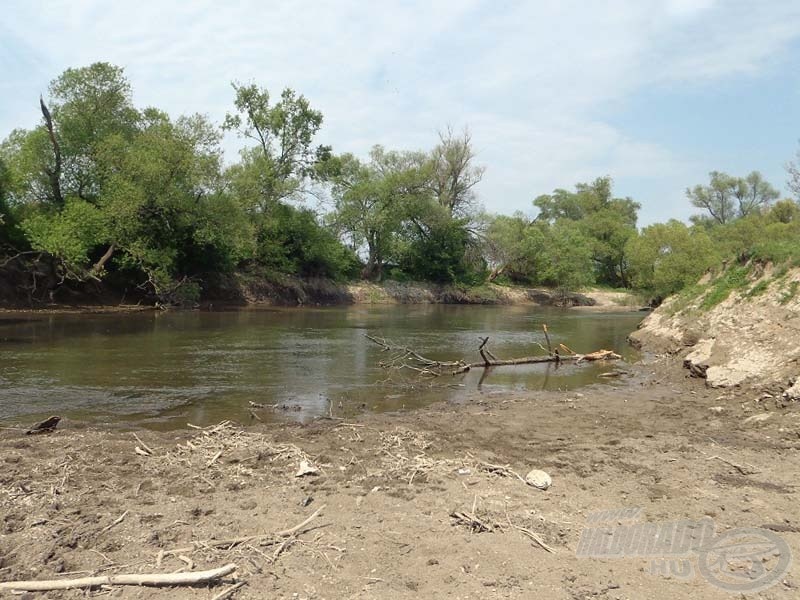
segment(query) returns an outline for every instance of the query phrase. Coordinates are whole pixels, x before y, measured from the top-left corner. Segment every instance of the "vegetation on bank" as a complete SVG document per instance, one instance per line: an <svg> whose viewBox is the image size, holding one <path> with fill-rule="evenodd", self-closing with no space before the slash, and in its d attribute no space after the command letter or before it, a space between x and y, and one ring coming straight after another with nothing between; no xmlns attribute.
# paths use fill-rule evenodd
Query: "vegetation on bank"
<svg viewBox="0 0 800 600"><path fill-rule="evenodd" d="M194 303L203 294L210 295L233 276L277 282L290 278L322 278L341 283L351 281L427 281L435 284L479 288L488 282L553 287L563 291L594 285L632 289L657 300L693 285L702 275L726 261L740 266L758 263L797 264L800 260L800 205L785 199L755 171L743 179L713 171L708 184L687 189L688 198L704 212L687 225L675 220L637 229L638 201L614 196L609 176L539 196L533 202L537 216L486 214L474 192L483 175L468 133L445 130L430 150L401 151L375 146L366 158L340 153L315 141L324 118L303 96L288 88L276 98L255 84L233 84L232 110L220 125L201 115L173 117L155 107L134 107L130 85L122 69L103 62L62 72L39 103L40 123L32 129L15 129L0 145L0 272L18 274L15 285L33 301L56 300L71 287L102 282L108 288L131 290L160 303ZM224 161L220 142L225 131L237 134L245 143L236 161ZM716 302L741 282L741 272L729 269L719 290L707 296L706 303ZM800 194L800 172L790 164L790 187Z"/></svg>

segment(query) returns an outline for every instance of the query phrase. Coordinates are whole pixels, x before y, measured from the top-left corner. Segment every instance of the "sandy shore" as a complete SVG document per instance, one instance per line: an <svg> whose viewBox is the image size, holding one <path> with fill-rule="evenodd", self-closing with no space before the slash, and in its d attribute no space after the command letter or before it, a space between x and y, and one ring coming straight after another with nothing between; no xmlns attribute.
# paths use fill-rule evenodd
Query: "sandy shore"
<svg viewBox="0 0 800 600"><path fill-rule="evenodd" d="M648 558L577 558L576 549L592 512L628 507L642 509L641 520L651 522L712 518L718 533L742 526L769 527L800 557L800 511L796 494L800 462L800 411L746 394L711 390L664 359L636 366L617 386L596 386L577 392L494 393L465 396L462 402L394 415L368 415L356 421L325 420L306 426L293 425L241 427L233 424L167 433L84 427L65 421L54 434L27 436L19 430L0 430L0 581L205 570L234 562L236 580L244 583L231 598L399 598L710 599L735 597L700 575L695 557L687 580L650 573L654 565ZM89 594L129 598L212 598L235 583L230 576L215 585L169 588L118 587ZM795 562L763 598L796 598L800 592L800 569ZM552 475L553 486L543 492L517 479L536 467ZM35 597L84 598L84 590L38 593ZM463 522L455 514L472 514L490 531ZM303 528L285 532L316 514ZM295 476L303 469L317 472Z"/></svg>

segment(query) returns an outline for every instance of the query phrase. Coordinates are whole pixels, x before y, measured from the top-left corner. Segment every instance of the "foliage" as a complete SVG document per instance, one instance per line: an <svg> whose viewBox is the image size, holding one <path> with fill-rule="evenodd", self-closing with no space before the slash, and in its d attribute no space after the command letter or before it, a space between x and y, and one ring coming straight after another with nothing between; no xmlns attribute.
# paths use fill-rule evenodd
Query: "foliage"
<svg viewBox="0 0 800 600"><path fill-rule="evenodd" d="M630 258L630 265L634 287L646 292L655 298L662 299L694 283L712 266L718 263L719 259L712 241L705 231L699 228L690 228L678 221L672 220L664 224L655 224L644 228L639 236L629 239L627 246L627 253Z"/></svg>
<svg viewBox="0 0 800 600"><path fill-rule="evenodd" d="M659 299L684 289L699 295L698 278L723 260L732 266L710 284L704 303L717 303L742 284L740 266L755 261L776 263L776 271L800 264L800 206L793 200L776 201L779 193L755 171L742 178L712 171L708 184L688 189L687 196L706 214L694 216L692 228L676 221L652 225L637 233L638 203L629 197L614 197L610 176L536 197L537 217L482 214L475 191L483 176L469 131L444 130L431 150L401 151L375 146L363 160L350 154L334 155L331 148L316 142L324 117L304 96L287 87L276 99L256 84L234 84L233 108L220 127L199 114L173 117L153 107L137 108L124 69L104 62L84 67L67 69L51 83L48 95L30 108L41 120L31 129L15 129L0 145L0 255L30 250L46 254L64 281L108 278L120 285L146 288L159 302L192 304L198 301L207 278L239 271L343 280L360 276L372 280L392 278L474 286L497 279L569 290L592 284L637 290ZM220 143L224 131L235 131L247 144L232 163L223 165ZM800 196L798 166L789 164L790 187ZM312 198L329 203L323 215L306 204ZM766 287L757 284L749 294L760 294Z"/></svg>
<svg viewBox="0 0 800 600"><path fill-rule="evenodd" d="M416 223L409 241L400 257L400 268L413 279L433 281L439 283L456 283L474 285L485 281L485 271L483 263L471 265L468 259L468 249L471 243L470 237L463 221L441 217L433 217L426 223Z"/></svg>
<svg viewBox="0 0 800 600"><path fill-rule="evenodd" d="M733 291L745 288L749 283L749 268L742 266L734 266L725 270L712 284L709 290L702 300L701 308L706 309L710 309L728 298Z"/></svg>
<svg viewBox="0 0 800 600"><path fill-rule="evenodd" d="M24 245L24 236L19 230L16 217L12 209L10 200L11 184L11 176L10 172L1 156L0 159L0 257L6 251Z"/></svg>
<svg viewBox="0 0 800 600"><path fill-rule="evenodd" d="M539 218L551 223L561 219L575 222L583 234L590 242L595 272L594 281L603 284L625 287L629 286L628 257L625 250L627 241L636 234L637 215L640 205L629 198L614 198L612 194L612 182L610 178L602 177L589 184L577 184L574 192L561 189L555 190L552 194L540 196L533 201L540 212Z"/></svg>
<svg viewBox="0 0 800 600"><path fill-rule="evenodd" d="M423 153L386 151L382 146L376 146L371 150L369 163L363 163L350 154L339 158L338 172L333 181L334 210L330 217L330 223L349 243L354 250L366 247L366 263L361 275L366 279L380 280L387 264L397 261L402 251L401 230L405 227L420 226L422 214L431 206L431 197L428 190L429 176L429 165Z"/></svg>
<svg viewBox="0 0 800 600"><path fill-rule="evenodd" d="M63 210L56 212L35 214L22 223L22 228L33 249L48 253L61 260L68 272L81 277L89 268L89 253L104 239L104 217L97 208L89 203L78 198L69 198Z"/></svg>
<svg viewBox="0 0 800 600"><path fill-rule="evenodd" d="M540 282L543 257L549 225L536 221L530 221L520 212L512 216L498 215L490 219L486 232L488 257L493 268L492 279L502 275L515 282L536 284Z"/></svg>
<svg viewBox="0 0 800 600"><path fill-rule="evenodd" d="M716 171L709 173L710 181L708 186L699 185L686 190L687 197L695 207L701 208L708 212L708 216L694 217L695 223L711 225L716 224L724 225L736 219L758 214L764 210L779 197L779 192L766 182L758 171L754 171L744 178L738 178Z"/></svg>
<svg viewBox="0 0 800 600"><path fill-rule="evenodd" d="M451 216L468 217L475 202L474 186L480 182L485 171L483 167L474 165L475 153L473 149L469 131L465 129L462 133L457 134L449 127L439 134L440 140L431 155L432 168L431 187L437 201Z"/></svg>
<svg viewBox="0 0 800 600"><path fill-rule="evenodd" d="M594 281L593 264L593 240L584 234L581 227L574 222L567 219L561 219L547 230L541 263L539 281L547 285L551 285L563 291L579 289Z"/></svg>
<svg viewBox="0 0 800 600"><path fill-rule="evenodd" d="M313 139L321 127L323 119L322 113L311 108L307 99L290 88L283 90L279 101L272 105L268 91L253 84L248 85L232 84L236 93L234 102L237 112L227 114L223 125L223 129L236 131L241 137L255 142L255 146L244 149L241 154L242 163L232 171L234 176L249 178L250 193L246 197L253 201L253 207L264 209L270 204L299 193L306 178L313 176L318 163L330 157L330 148L326 146L312 146Z"/></svg>
<svg viewBox="0 0 800 600"><path fill-rule="evenodd" d="M331 231L319 225L313 212L307 209L298 209L285 204L276 204L263 219L257 233L257 247L256 254L258 263L277 272L292 274L302 277L327 277L338 281L355 277L360 266L354 252L342 245Z"/></svg>

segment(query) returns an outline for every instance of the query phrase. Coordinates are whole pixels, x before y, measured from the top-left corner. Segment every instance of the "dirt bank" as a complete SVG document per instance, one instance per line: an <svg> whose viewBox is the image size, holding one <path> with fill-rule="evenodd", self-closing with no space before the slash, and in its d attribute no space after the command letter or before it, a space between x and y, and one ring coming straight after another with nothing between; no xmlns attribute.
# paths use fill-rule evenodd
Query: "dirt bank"
<svg viewBox="0 0 800 600"><path fill-rule="evenodd" d="M53 435L27 436L20 430L0 430L0 581L33 578L66 578L96 574L193 571L236 563L238 580L246 582L232 598L399 598L710 599L733 597L697 574L684 580L650 574L651 562L644 558L595 559L575 557L581 535L591 512L625 507L642 508L644 522L713 518L718 533L738 526L767 526L800 555L800 511L797 501L800 412L733 390L721 394L686 376L671 360L663 359L633 367L618 387L600 386L575 393L474 393L459 403L394 415L374 415L352 422L325 420L308 426L191 428L173 433L82 428L80 423L63 423ZM114 597L209 599L233 583L161 590L129 587L111 590ZM796 598L800 584L800 567L795 563L762 598ZM554 485L544 492L527 485L497 464L523 475L534 467L551 474ZM493 531L476 532L450 514L473 513ZM321 508L320 514L296 534L275 534L298 524ZM83 598L84 591L50 592L48 597ZM296 477L304 460L319 472ZM551 554L522 529L539 537ZM239 543L219 541L248 537Z"/></svg>
<svg viewBox="0 0 800 600"><path fill-rule="evenodd" d="M418 282L406 282L388 281L380 283L361 282L346 284L340 284L326 280L283 278L273 281L238 276L226 295L214 292L220 299L252 304L305 305L369 304L466 304L491 305L531 304L548 306L585 307L598 305L594 290L586 293L569 292L488 284L470 287ZM604 307L613 305L617 309L626 305L626 295L621 293L612 300L609 294L597 291L597 295Z"/></svg>
<svg viewBox="0 0 800 600"><path fill-rule="evenodd" d="M327 306L357 304L451 304L504 305L525 304L545 306L578 307L589 310L610 311L636 309L638 302L632 293L590 289L581 293L488 284L470 287L424 283L387 281L379 284L365 282L340 283L325 279L302 279L286 276L266 277L240 273L234 275L213 277L203 283L201 299L195 306L206 308L237 307L252 305L293 306ZM0 310L48 310L85 312L145 309L154 305L154 299L143 296L141 290L135 296L126 289L119 289L99 284L65 284L47 293L45 284L35 295L28 293L30 275L17 270L13 277L4 277L8 273L0 270Z"/></svg>
<svg viewBox="0 0 800 600"><path fill-rule="evenodd" d="M630 336L636 345L652 351L671 353L679 360L684 362L694 375L705 378L711 387L745 386L792 400L800 400L800 295L800 269L777 271L771 266L764 267L734 267L714 278L707 277L697 286L668 300L644 320L638 331Z"/></svg>

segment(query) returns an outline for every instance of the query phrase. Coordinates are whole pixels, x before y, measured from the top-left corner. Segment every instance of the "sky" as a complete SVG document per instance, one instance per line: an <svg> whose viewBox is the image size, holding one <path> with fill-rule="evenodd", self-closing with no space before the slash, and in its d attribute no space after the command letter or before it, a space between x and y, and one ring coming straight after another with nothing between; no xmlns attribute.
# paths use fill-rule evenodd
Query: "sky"
<svg viewBox="0 0 800 600"><path fill-rule="evenodd" d="M490 212L535 214L531 201L541 194L607 175L614 179L616 196L630 196L641 203L640 224L686 217L695 212L684 195L687 187L706 182L712 169L743 176L756 169L787 196L785 164L796 157L800 133L800 3L796 0L693 0L559 1L451 0L277 2L269 0L136 0L3 0L0 29L0 139L17 127L31 127L39 121L38 97L64 69L103 60L123 67L132 84L136 106L156 106L176 115L200 112L220 123L233 104L232 81L259 83L277 97L285 86L304 94L325 117L317 142L331 144L335 151L365 156L373 144L411 150L434 147L439 129L468 127L485 177L476 189L480 200ZM234 160L241 141L230 135L224 142L228 160Z"/></svg>

